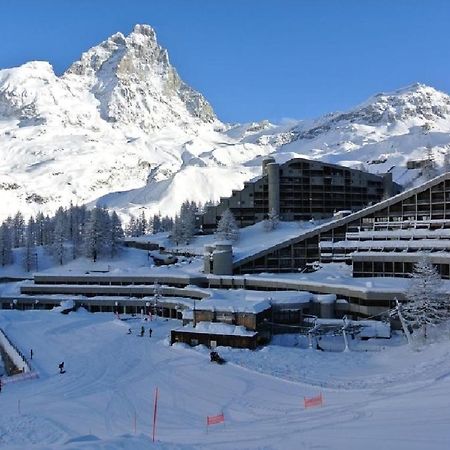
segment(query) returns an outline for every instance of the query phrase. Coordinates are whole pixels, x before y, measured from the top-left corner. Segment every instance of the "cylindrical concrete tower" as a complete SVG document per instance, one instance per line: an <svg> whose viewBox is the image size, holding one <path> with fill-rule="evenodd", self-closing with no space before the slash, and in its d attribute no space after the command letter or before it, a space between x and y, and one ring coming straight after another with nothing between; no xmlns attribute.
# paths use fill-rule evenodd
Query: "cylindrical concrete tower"
<svg viewBox="0 0 450 450"><path fill-rule="evenodd" d="M212 245L205 245L204 248L204 273L209 274L207 273L212 273L212 254L214 250L214 246Z"/></svg>
<svg viewBox="0 0 450 450"><path fill-rule="evenodd" d="M275 163L275 159L274 158L269 156L270 157L265 157L262 162L262 173L264 176L267 172L267 165L271 163Z"/></svg>
<svg viewBox="0 0 450 450"><path fill-rule="evenodd" d="M225 243L216 243L214 252L212 253L213 259L213 273L216 275L233 275L232 252L232 244L224 242Z"/></svg>
<svg viewBox="0 0 450 450"><path fill-rule="evenodd" d="M318 304L318 313L320 318L335 318L335 314L336 294L316 294L313 298L314 303Z"/></svg>
<svg viewBox="0 0 450 450"><path fill-rule="evenodd" d="M383 190L384 198L388 198L392 196L393 196L393 177L391 171L387 173L383 174Z"/></svg>
<svg viewBox="0 0 450 450"><path fill-rule="evenodd" d="M268 210L269 214L274 209L278 216L280 213L280 173L279 164L275 163L270 163L266 165L268 177Z"/></svg>

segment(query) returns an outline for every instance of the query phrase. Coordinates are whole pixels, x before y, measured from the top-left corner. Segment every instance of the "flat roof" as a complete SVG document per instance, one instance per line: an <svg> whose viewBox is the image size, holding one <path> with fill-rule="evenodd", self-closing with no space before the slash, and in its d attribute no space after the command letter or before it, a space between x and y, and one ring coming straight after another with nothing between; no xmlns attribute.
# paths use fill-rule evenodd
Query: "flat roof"
<svg viewBox="0 0 450 450"><path fill-rule="evenodd" d="M217 322L198 322L195 327L191 324L172 330L181 333L209 334L216 335L230 336L253 337L259 333L247 330L245 327L241 326L231 325L223 323Z"/></svg>

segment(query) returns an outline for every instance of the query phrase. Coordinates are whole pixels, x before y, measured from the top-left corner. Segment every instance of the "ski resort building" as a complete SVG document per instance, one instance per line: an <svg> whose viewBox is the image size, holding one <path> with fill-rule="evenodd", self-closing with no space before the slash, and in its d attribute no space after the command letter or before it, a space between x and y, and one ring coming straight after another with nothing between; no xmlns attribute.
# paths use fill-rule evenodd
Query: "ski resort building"
<svg viewBox="0 0 450 450"><path fill-rule="evenodd" d="M400 192L400 186L392 181L392 174L377 175L332 164L300 158L293 159L283 164L277 164L273 158L266 158L262 163L262 175L256 180L244 183L244 189L233 192L230 198L222 198L218 205L207 207L205 213L198 218L200 227L206 234L215 231L218 221L225 210L230 209L241 228L264 220L270 211L275 211L282 221L294 221L329 218L337 211L355 212L368 205L375 203Z"/></svg>
<svg viewBox="0 0 450 450"><path fill-rule="evenodd" d="M395 306L397 300L406 301L405 293L414 264L426 253L438 269L443 279L450 279L450 173L446 173L425 183L348 215L319 222L306 222L305 228L296 223L280 224L280 230L265 232L259 223L249 233L262 232L253 239L258 245L241 246L237 251L230 242L221 242L206 246L204 264L191 274L175 271L137 275L105 273L35 274L33 282L25 282L20 288L20 295L0 297L0 308L12 309L50 308L69 298L75 307L82 306L93 312L109 311L121 314L156 314L164 317L182 319L186 326L173 333L172 342L205 343L209 345L228 345L254 348L259 341L275 333L302 327L308 314L323 319L341 319L344 315L355 320L386 316L387 312ZM446 289L450 292L450 285L446 281ZM198 323L205 324L197 330Z"/></svg>
<svg viewBox="0 0 450 450"><path fill-rule="evenodd" d="M233 272L238 274L268 272L292 272L307 270L317 263L344 262L353 265L353 274L357 277L387 276L392 277L397 276L404 277L411 273L414 264L424 253L428 254L445 280L450 278L450 173L446 173L421 185L342 218L330 221L298 236L233 261Z"/></svg>
<svg viewBox="0 0 450 450"><path fill-rule="evenodd" d="M194 326L190 324L183 327L177 328L171 331L171 344L178 343L185 343L194 346L201 344L214 349L218 346L228 346L238 348L245 348L255 350L258 344L258 332L249 330L242 326L230 325L225 323L213 322L200 322Z"/></svg>

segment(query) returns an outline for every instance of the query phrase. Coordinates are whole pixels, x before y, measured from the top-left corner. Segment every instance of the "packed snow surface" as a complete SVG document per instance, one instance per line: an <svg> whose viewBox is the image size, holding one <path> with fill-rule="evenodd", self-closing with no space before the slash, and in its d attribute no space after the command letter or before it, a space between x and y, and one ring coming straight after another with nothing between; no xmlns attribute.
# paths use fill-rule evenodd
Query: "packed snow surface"
<svg viewBox="0 0 450 450"><path fill-rule="evenodd" d="M1 449L139 450L153 447L164 449L350 449L446 450L450 441L448 394L450 387L450 352L448 331L426 347L412 348L405 346L403 337L397 336L390 340L350 341L350 352L343 352L342 337L322 339L321 346L331 351L309 350L305 339L295 335L277 336L272 345L257 351L218 348L219 353L229 362L223 366L209 363L209 350L202 347L192 349L181 344L169 346L166 339L170 329L181 326L179 321L163 321L143 322L139 319L118 321L110 314L79 312L65 315L42 311L0 311L0 325L25 354L33 347L33 362L40 375L40 379L7 384L0 395L0 445ZM153 401L156 386L159 390L156 443L151 442ZM323 392L324 407L304 410L302 399ZM225 423L206 430L206 416L224 413ZM135 336L142 326L153 329L152 338ZM66 374L58 374L58 363L65 361ZM133 335L125 334L131 326Z"/></svg>
<svg viewBox="0 0 450 450"><path fill-rule="evenodd" d="M217 322L218 323L206 322L199 322L195 327L192 325L187 325L177 329L177 331L181 331L198 333L203 334L229 335L240 336L254 336L257 332L249 331L245 327L226 324Z"/></svg>
<svg viewBox="0 0 450 450"><path fill-rule="evenodd" d="M281 242L294 238L315 228L329 220L312 220L310 221L288 222L280 221L276 229L269 232L265 231L263 222L259 222L253 225L239 229L239 239L234 242L226 241L227 244L232 244L234 261L238 261L248 256L254 255L260 251L275 245ZM185 245L175 245L169 238L168 233L159 233L152 235L146 235L135 238L129 238L128 240L140 242L149 242L157 244L166 249L181 253L185 252L196 255L204 255L204 246L209 246L222 243L215 234L199 236L195 236L189 244Z"/></svg>

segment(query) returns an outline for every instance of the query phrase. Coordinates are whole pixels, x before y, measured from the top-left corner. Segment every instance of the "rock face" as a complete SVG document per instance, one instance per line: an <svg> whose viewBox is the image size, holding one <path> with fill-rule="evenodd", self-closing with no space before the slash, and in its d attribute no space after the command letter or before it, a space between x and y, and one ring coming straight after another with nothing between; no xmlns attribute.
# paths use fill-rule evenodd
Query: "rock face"
<svg viewBox="0 0 450 450"><path fill-rule="evenodd" d="M362 168L374 172L391 171L398 182L407 183L420 180L420 171L406 171L406 162L411 159L422 159L426 149L441 166L450 148L450 97L425 85L415 85L387 94L379 94L349 112L329 114L312 121L299 121L277 126L266 121L232 126L219 121L205 98L182 81L170 63L167 52L158 43L153 29L146 25L137 25L128 36L118 33L84 53L62 76L57 76L48 62L33 61L16 68L0 70L0 220L20 209L26 214L53 211L59 206L72 203L104 204L125 214L136 214L142 206L150 212L175 213L185 199L203 202L232 194L230 190L241 188L244 182L260 174L261 160L269 153L281 162L299 155Z"/></svg>
<svg viewBox="0 0 450 450"><path fill-rule="evenodd" d="M343 124L346 125L354 123L372 126L394 125L397 123L410 121L420 126L424 125L428 122L433 123L441 120L448 121L450 114L450 99L447 95L425 85L416 84L406 89L401 89L391 94L378 94L351 112L333 114L321 120L319 125L297 135L296 139L311 139L324 132Z"/></svg>
<svg viewBox="0 0 450 450"><path fill-rule="evenodd" d="M62 77L69 85L76 84L92 93L99 103L100 117L108 122L135 125L149 131L164 127L168 121L181 126L192 117L206 123L212 123L217 119L211 107L202 95L192 89L183 82L174 68L170 65L167 51L158 45L154 31L149 25L136 25L132 33L126 37L122 33L117 33L82 55L81 59L73 64Z"/></svg>

